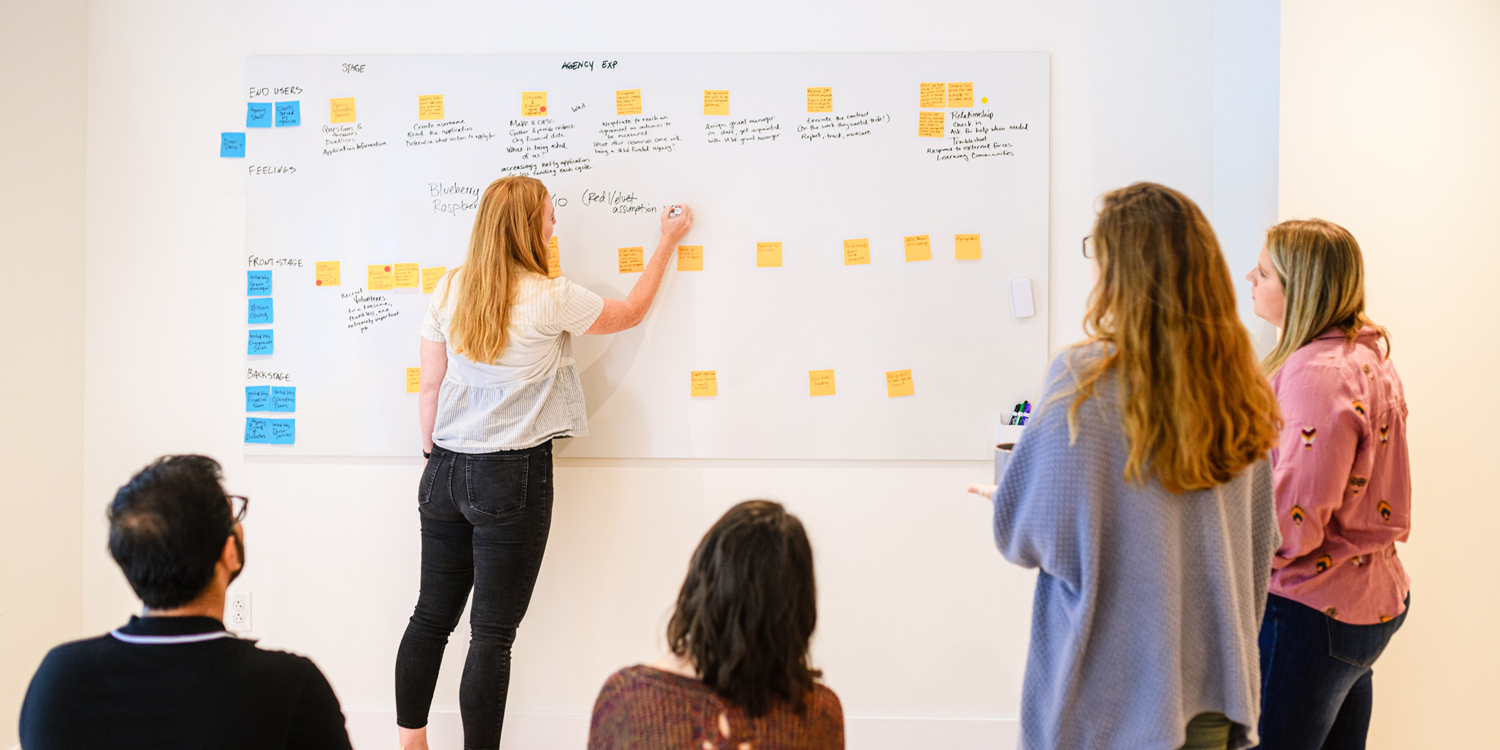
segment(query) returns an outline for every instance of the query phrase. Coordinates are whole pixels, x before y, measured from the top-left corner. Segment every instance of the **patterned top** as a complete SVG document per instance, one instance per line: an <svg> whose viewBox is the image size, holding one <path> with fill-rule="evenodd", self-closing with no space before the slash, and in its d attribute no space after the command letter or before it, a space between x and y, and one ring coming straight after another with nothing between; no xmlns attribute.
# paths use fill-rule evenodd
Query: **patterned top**
<svg viewBox="0 0 1500 750"><path fill-rule="evenodd" d="M1225 484L1204 490L1172 495L1155 479L1138 486L1123 479L1127 455L1117 376L1107 373L1078 411L1078 440L1070 444L1067 414L1072 396L1051 397L1072 387L1073 375L1102 353L1102 343L1065 351L1053 361L1040 402L1044 405L1031 419L994 497L994 539L1007 561L1038 570L1021 710L1021 749L1174 750L1185 744L1187 723L1198 713L1220 712L1233 721L1230 749L1256 745L1260 700L1258 635L1265 606L1271 556L1278 545L1269 461L1258 461Z"/></svg>
<svg viewBox="0 0 1500 750"><path fill-rule="evenodd" d="M607 680L595 702L587 750L840 750L844 749L843 716L840 702L833 691L819 683L800 714L786 704L777 706L762 717L752 719L741 709L726 703L701 681L640 665L620 670ZM727 736L721 730L721 715L730 727Z"/></svg>
<svg viewBox="0 0 1500 750"><path fill-rule="evenodd" d="M1365 327L1351 343L1340 330L1330 329L1292 354L1271 380L1286 421L1279 445L1273 450L1277 516L1284 542L1274 559L1270 592L1321 611L1342 622L1361 624L1384 622L1402 613L1410 583L1393 544L1409 538L1411 489L1405 425L1407 412L1402 383L1391 361L1380 352L1376 329Z"/></svg>
<svg viewBox="0 0 1500 750"><path fill-rule="evenodd" d="M521 274L512 307L506 347L495 364L477 363L455 352L448 335L459 292L455 282L462 269L455 269L440 279L428 307L420 335L429 341L446 343L448 367L441 388L432 439L435 444L454 452L479 453L530 448L556 437L587 435L587 421L581 382L571 354L571 335L582 335L604 310L602 297L562 276L555 279L532 273Z"/></svg>

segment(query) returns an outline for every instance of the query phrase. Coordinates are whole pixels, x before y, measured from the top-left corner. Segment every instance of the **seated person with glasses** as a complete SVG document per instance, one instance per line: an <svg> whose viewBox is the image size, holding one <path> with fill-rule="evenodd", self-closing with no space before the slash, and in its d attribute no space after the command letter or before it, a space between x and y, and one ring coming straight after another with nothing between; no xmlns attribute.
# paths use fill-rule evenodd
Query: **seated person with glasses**
<svg viewBox="0 0 1500 750"><path fill-rule="evenodd" d="M110 551L145 608L143 615L107 635L57 646L45 658L29 686L20 718L20 744L27 750L62 748L320 748L336 750L351 748L338 700L324 676L309 658L263 649L226 631L223 622L227 586L244 569L243 519L249 500L223 492L219 463L205 456L185 455L159 458L119 489L108 510Z"/></svg>

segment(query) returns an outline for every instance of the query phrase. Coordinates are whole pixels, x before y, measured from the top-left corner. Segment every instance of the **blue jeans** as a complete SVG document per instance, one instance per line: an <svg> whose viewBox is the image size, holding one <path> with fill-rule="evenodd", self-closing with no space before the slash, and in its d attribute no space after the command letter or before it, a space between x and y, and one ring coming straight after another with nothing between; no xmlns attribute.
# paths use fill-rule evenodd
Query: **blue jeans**
<svg viewBox="0 0 1500 750"><path fill-rule="evenodd" d="M397 725L410 729L425 727L446 642L457 624L472 589L471 638L458 695L467 750L495 750L500 740L508 689L512 643L529 604L548 537L553 498L551 441L529 449L479 454L454 453L435 446L421 480L418 497L422 541L420 594L396 656Z"/></svg>
<svg viewBox="0 0 1500 750"><path fill-rule="evenodd" d="M1372 666L1405 619L1406 611L1389 622L1367 625L1344 624L1306 605L1270 594L1259 638L1262 685L1262 707L1259 730L1263 750L1363 750L1374 700Z"/></svg>

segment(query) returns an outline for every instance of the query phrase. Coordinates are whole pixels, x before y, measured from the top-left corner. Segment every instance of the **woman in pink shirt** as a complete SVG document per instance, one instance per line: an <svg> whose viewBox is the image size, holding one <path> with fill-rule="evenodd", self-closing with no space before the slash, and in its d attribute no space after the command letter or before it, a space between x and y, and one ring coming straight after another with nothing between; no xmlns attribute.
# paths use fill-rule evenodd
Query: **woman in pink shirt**
<svg viewBox="0 0 1500 750"><path fill-rule="evenodd" d="M1371 712L1374 662L1403 622L1409 601L1409 580L1398 557L1395 542L1407 540L1410 524L1410 480L1406 439L1406 408L1401 381L1389 356L1389 335L1365 316L1362 258L1357 242L1347 230L1329 221L1287 221L1271 229L1256 268L1249 273L1256 315L1281 328L1280 342L1263 363L1285 418L1281 439L1272 452L1277 516L1283 542L1273 559L1269 600L1260 635L1262 685L1261 746L1265 750L1363 748Z"/></svg>

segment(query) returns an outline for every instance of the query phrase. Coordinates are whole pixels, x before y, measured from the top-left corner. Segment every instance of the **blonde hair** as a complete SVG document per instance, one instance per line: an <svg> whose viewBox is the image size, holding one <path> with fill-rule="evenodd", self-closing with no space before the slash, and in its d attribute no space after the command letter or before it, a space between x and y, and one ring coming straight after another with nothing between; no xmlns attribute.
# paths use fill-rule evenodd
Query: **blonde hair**
<svg viewBox="0 0 1500 750"><path fill-rule="evenodd" d="M1387 354L1390 347L1389 333L1365 316L1362 254L1356 240L1346 228L1322 219L1286 221L1273 227L1267 234L1266 247L1282 286L1285 299L1285 313L1279 342L1265 358L1263 368L1267 376L1275 374L1291 354L1330 328L1339 328L1350 342L1364 326L1373 326L1384 340Z"/></svg>
<svg viewBox="0 0 1500 750"><path fill-rule="evenodd" d="M541 181L525 176L512 176L496 180L487 187L481 199L459 281L458 297L450 324L449 338L455 352L475 362L491 364L498 360L506 347L511 308L520 275L529 272L547 275L547 248L543 238L543 221L547 190ZM450 275L444 291L444 305L452 287L454 275Z"/></svg>
<svg viewBox="0 0 1500 750"><path fill-rule="evenodd" d="M1123 478L1141 484L1154 477L1173 494L1205 489L1227 482L1247 466L1263 458L1279 437L1280 417L1275 396L1258 368L1247 331L1237 316L1232 281L1211 226L1196 205L1183 194L1157 184L1139 183L1106 194L1092 234L1101 274L1083 324L1090 338L1079 346L1105 342L1104 355L1077 375L1076 394L1067 414L1071 437L1077 439L1079 409L1107 373L1118 372L1123 406L1122 423L1129 449Z"/></svg>

